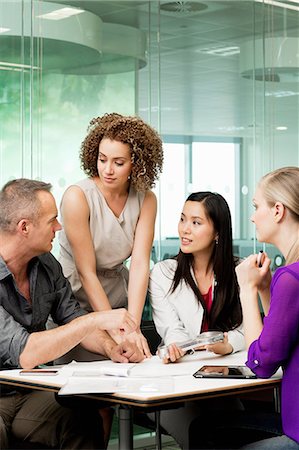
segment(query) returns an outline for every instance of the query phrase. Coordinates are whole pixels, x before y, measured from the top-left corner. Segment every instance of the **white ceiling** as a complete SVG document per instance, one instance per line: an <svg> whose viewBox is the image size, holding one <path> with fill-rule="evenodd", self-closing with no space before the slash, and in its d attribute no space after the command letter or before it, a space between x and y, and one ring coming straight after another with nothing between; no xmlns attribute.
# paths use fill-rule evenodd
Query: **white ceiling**
<svg viewBox="0 0 299 450"><path fill-rule="evenodd" d="M268 82L247 80L240 75L240 54L222 55L210 53L216 48L225 47L242 48L242 43L263 37L290 37L297 38L297 51L299 55L299 12L291 9L264 5L252 1L242 0L229 1L203 0L207 8L197 12L173 12L163 10L164 4L170 2L153 0L149 1L54 0L57 2L83 8L100 16L103 21L137 27L147 33L149 45L149 62L146 67L140 70L139 85L139 110L142 115L150 117L153 123L158 121L158 106L161 106L161 131L165 134L185 134L233 136L251 135L254 123L257 127L271 123L275 127L281 125L287 126L290 133L298 133L299 87L298 77L294 82ZM186 0L185 2L173 2L196 7L199 2ZM149 76L151 76L150 92L152 97L149 99ZM285 4L295 5L292 1L285 0ZM156 42L160 38L160 46Z"/></svg>

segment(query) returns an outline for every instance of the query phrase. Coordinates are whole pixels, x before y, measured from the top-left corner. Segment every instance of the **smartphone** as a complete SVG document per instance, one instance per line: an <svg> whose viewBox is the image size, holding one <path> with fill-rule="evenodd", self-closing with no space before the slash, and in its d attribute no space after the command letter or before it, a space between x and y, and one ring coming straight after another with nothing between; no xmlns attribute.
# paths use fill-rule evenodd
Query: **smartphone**
<svg viewBox="0 0 299 450"><path fill-rule="evenodd" d="M229 365L223 366L225 365L217 366L211 365L207 365L202 367L192 375L197 378L237 378L242 379L247 378L251 379L252 378L256 378L256 375L246 366L233 365Z"/></svg>
<svg viewBox="0 0 299 450"><path fill-rule="evenodd" d="M49 376L57 375L59 371L57 370L59 369L23 369L20 371L20 375L34 375L38 376L42 375Z"/></svg>
<svg viewBox="0 0 299 450"><path fill-rule="evenodd" d="M182 342L177 342L176 345L185 351L191 350L196 348L200 346L222 342L224 338L223 332L213 331L208 331L200 334L194 339L187 340ZM168 357L168 346L161 344L158 346L157 353L161 359Z"/></svg>

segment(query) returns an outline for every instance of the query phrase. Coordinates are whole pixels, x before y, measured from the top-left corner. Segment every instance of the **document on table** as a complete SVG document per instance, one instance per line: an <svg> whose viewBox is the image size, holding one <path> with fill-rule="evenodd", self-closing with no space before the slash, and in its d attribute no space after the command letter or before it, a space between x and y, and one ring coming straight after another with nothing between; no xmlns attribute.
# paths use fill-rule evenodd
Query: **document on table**
<svg viewBox="0 0 299 450"><path fill-rule="evenodd" d="M88 362L72 362L61 369L61 374L67 377L68 381L60 390L59 395L79 394L90 393L115 393L120 392L133 393L171 393L174 389L174 376L185 375L192 373L186 366L178 364L174 365L166 365L157 357L152 357L137 364L133 363L116 363L109 360Z"/></svg>
<svg viewBox="0 0 299 450"><path fill-rule="evenodd" d="M183 364L179 363L173 364L165 364L156 356L153 357L138 363L117 363L110 360L86 362L79 362L73 361L59 370L62 375L70 377L73 376L77 377L83 376L90 377L108 375L122 377L159 377L166 377L188 375L193 373L192 369L189 368L188 364Z"/></svg>
<svg viewBox="0 0 299 450"><path fill-rule="evenodd" d="M74 377L70 377L68 381L60 390L58 394L61 395L103 393L117 393L121 392L126 393L140 393L144 394L149 393L169 393L173 392L174 386L174 380L170 377L163 377L160 379L156 379L145 377L128 377L106 376L81 377L76 376Z"/></svg>
<svg viewBox="0 0 299 450"><path fill-rule="evenodd" d="M136 364L134 363L116 363L109 360L105 361L81 362L72 361L72 362L64 366L61 372L64 375L69 376L90 377L108 375L112 376L125 377L129 376L130 372Z"/></svg>

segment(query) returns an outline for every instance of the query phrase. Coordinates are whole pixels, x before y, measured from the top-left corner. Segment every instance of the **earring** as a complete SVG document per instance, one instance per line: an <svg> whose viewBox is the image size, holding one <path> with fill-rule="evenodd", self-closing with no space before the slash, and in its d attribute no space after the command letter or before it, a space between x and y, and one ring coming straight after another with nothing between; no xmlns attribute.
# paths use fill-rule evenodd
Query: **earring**
<svg viewBox="0 0 299 450"><path fill-rule="evenodd" d="M219 239L218 241L218 236L215 240L215 245L218 245Z"/></svg>

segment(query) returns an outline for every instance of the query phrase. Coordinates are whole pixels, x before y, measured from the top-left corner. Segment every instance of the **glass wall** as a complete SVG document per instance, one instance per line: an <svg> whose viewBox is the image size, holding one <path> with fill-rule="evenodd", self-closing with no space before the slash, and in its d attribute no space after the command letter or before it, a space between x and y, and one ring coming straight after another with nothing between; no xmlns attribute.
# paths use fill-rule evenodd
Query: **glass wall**
<svg viewBox="0 0 299 450"><path fill-rule="evenodd" d="M255 250L255 231L249 220L252 210L251 201L256 180L264 173L282 165L299 165L299 124L299 4L294 0L277 1L265 0L142 1L18 0L0 0L0 185L15 177L31 177L51 181L58 204L67 185L85 176L80 168L78 153L90 119L106 112L140 115L160 132L164 142L165 158L164 171L156 188L159 205L153 261L175 253L177 249L176 228L184 198L193 190L216 190L225 196L232 210L236 253L243 256ZM277 250L269 249L274 257Z"/></svg>

